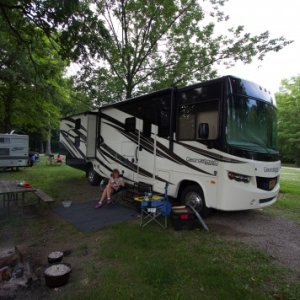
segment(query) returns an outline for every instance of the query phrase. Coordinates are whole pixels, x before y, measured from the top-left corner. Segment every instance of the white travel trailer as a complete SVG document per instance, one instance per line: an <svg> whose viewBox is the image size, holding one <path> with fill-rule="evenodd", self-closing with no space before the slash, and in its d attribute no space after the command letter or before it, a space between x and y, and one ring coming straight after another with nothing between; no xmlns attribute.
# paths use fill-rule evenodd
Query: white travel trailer
<svg viewBox="0 0 300 300"><path fill-rule="evenodd" d="M141 182L152 186L153 191L163 193L165 184L169 184L168 192L169 196L186 203L192 204L203 215L211 208L222 210L244 210L264 207L275 203L279 190L279 173L281 165L277 148L277 125L276 110L271 95L257 84L231 76L227 76L178 89L172 88L102 107L97 112L87 112L67 117L61 120L60 131L60 141L67 154L66 163L72 166L84 169L91 184L98 184L101 178L108 177L114 168L118 168L129 182Z"/></svg>
<svg viewBox="0 0 300 300"><path fill-rule="evenodd" d="M28 166L29 162L29 135L9 134L0 134L0 168L6 168L21 167Z"/></svg>

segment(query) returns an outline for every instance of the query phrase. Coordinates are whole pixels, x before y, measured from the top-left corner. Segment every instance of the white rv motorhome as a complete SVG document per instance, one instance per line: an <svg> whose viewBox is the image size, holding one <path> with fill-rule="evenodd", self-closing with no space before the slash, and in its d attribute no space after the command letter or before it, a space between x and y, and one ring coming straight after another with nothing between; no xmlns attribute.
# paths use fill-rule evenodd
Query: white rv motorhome
<svg viewBox="0 0 300 300"><path fill-rule="evenodd" d="M0 134L0 168L6 168L21 167L28 166L29 162L29 135L9 134Z"/></svg>
<svg viewBox="0 0 300 300"><path fill-rule="evenodd" d="M84 169L91 184L97 184L101 178L109 177L112 169L117 168L124 173L124 177L130 182L142 182L150 185L155 192L163 193L165 184L169 184L168 195L182 202L191 204L203 215L211 208L222 210L244 210L264 207L275 203L279 190L279 173L281 165L277 148L277 126L276 109L271 95L257 84L231 76L227 76L178 89L174 88L167 89L117 103L101 107L98 111L81 113L61 119L60 132L60 142L66 151L67 156L66 161L68 165Z"/></svg>

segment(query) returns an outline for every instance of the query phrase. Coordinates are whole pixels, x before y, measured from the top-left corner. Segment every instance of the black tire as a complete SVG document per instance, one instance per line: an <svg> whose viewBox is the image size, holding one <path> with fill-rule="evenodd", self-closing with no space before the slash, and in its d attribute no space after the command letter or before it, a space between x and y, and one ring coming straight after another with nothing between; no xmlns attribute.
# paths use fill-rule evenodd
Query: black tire
<svg viewBox="0 0 300 300"><path fill-rule="evenodd" d="M90 184L94 186L99 185L100 185L101 179L102 179L100 175L94 171L93 166L90 166L87 170L86 175L87 179Z"/></svg>
<svg viewBox="0 0 300 300"><path fill-rule="evenodd" d="M198 186L198 185L195 184L187 186L181 193L180 201L183 205L187 205L187 204L194 207L197 211L203 218L208 216L210 212L210 210L206 205L202 189Z"/></svg>

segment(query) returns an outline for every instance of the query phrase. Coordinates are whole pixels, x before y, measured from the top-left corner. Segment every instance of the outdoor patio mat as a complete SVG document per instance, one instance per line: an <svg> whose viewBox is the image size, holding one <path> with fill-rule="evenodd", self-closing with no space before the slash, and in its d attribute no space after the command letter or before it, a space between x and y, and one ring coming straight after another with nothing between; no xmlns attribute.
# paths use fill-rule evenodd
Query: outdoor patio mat
<svg viewBox="0 0 300 300"><path fill-rule="evenodd" d="M119 205L121 204L105 205L98 209L94 208L97 203L98 202L94 200L83 203L73 203L70 207L66 208L62 206L56 207L52 210L83 232L91 232L110 225L119 223L133 219L137 218L137 212L133 209L126 207Z"/></svg>

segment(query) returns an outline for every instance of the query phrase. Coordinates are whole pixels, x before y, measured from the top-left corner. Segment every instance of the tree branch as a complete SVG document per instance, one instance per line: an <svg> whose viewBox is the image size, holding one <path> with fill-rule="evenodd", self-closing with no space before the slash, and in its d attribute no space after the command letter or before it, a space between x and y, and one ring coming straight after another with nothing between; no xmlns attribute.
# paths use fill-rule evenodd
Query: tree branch
<svg viewBox="0 0 300 300"><path fill-rule="evenodd" d="M1 10L4 17L9 27L26 48L30 59L33 64L33 66L36 72L36 74L38 73L37 70L36 63L32 55L31 49L29 45L28 46L28 41L25 40L20 34L13 26L5 10L5 8L1 7Z"/></svg>
<svg viewBox="0 0 300 300"><path fill-rule="evenodd" d="M4 4L1 0L0 2L0 6L1 8L14 9L21 9L22 11L23 7L24 6L18 5L12 5L5 3Z"/></svg>
<svg viewBox="0 0 300 300"><path fill-rule="evenodd" d="M144 55L142 56L143 51L146 45L146 43L145 42L143 46L140 50L140 53L138 58L137 63L134 67L132 73L133 71L133 76L136 75L142 65L153 49L157 44L157 43L168 31L173 24L193 5L188 5L186 8L182 9L176 17L166 26L166 30L162 31L150 45L148 49ZM139 60L139 64L138 62Z"/></svg>
<svg viewBox="0 0 300 300"><path fill-rule="evenodd" d="M111 16L110 10L108 6L107 1L105 1L105 8L107 12L107 17L104 13L103 15L106 21L107 22L112 33L112 35L114 39L118 50L121 56L122 56L122 52L121 48L116 31L114 26L113 23Z"/></svg>

